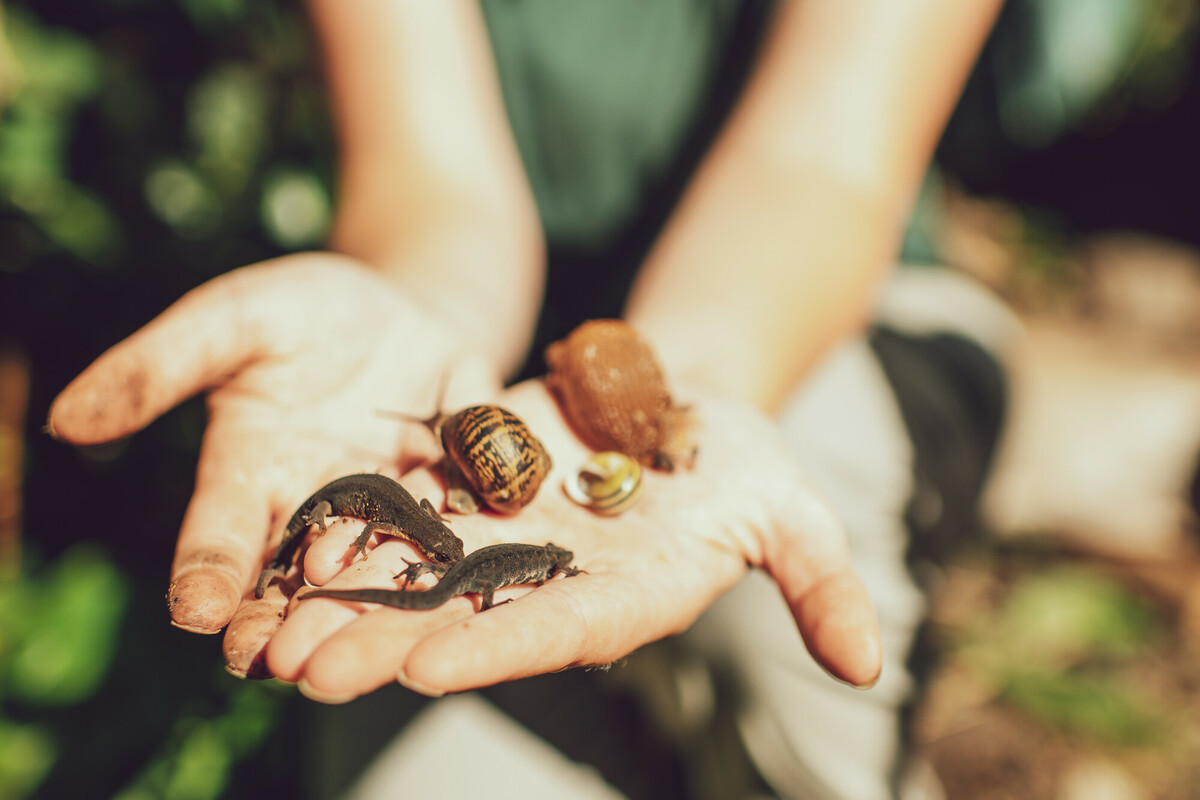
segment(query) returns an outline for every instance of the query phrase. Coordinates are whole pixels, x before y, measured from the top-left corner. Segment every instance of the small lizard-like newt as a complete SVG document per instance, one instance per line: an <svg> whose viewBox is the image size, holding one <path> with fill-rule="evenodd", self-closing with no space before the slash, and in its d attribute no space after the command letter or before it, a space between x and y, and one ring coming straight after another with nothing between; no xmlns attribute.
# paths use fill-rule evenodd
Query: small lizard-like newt
<svg viewBox="0 0 1200 800"><path fill-rule="evenodd" d="M380 604L398 608L425 610L440 606L455 596L477 592L481 597L483 611L494 606L494 592L503 587L528 583L542 584L560 572L570 577L584 572L572 566L573 552L549 543L544 546L508 543L486 546L449 565L424 562L410 565L402 575L409 581L429 571L441 576L439 583L431 589L420 591L377 589L342 590L316 589L301 595L301 600L319 597Z"/></svg>
<svg viewBox="0 0 1200 800"><path fill-rule="evenodd" d="M379 532L406 539L418 547L427 558L444 565L462 558L464 554L462 541L445 525L443 519L427 498L418 502L404 487L389 477L378 474L356 474L336 479L315 492L294 513L272 560L259 576L255 591L256 598L261 598L272 578L284 575L291 564L309 526L315 524L324 532L326 516L348 516L362 519L368 522L352 546L365 557L366 544L372 533Z"/></svg>

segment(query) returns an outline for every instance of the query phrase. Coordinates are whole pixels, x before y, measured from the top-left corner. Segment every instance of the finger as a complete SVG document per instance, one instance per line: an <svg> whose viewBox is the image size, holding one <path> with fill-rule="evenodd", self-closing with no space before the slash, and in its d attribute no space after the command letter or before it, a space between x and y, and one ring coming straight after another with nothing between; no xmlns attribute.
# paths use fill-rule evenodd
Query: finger
<svg viewBox="0 0 1200 800"><path fill-rule="evenodd" d="M367 604L318 598L307 601L294 600L285 621L267 647L267 664L271 673L285 680L296 681L302 677L305 663L318 646L360 615L378 607ZM405 568L404 556L409 551L388 541L373 550L370 558L356 562L328 583L330 588L376 588L395 589L399 586L393 577Z"/></svg>
<svg viewBox="0 0 1200 800"><path fill-rule="evenodd" d="M139 430L162 413L252 359L262 347L265 336L261 323L280 313L270 308L271 269L268 263L229 272L193 289L145 326L101 355L63 390L51 406L46 429L55 437L78 444L92 444L116 439Z"/></svg>
<svg viewBox="0 0 1200 800"><path fill-rule="evenodd" d="M404 611L396 609L375 607L343 627L316 648L306 662L302 682L304 693L312 699L323 700L361 696L396 680L402 664L415 644L433 632L457 620L473 616L475 612L472 602L464 597L459 597L432 611Z"/></svg>
<svg viewBox="0 0 1200 800"><path fill-rule="evenodd" d="M239 678L262 679L272 677L266 662L266 645L283 622L289 597L296 587L291 586L286 593L278 583L269 586L262 600L256 600L248 593L230 621L223 643L223 648L227 671Z"/></svg>
<svg viewBox="0 0 1200 800"><path fill-rule="evenodd" d="M577 604L544 586L509 604L495 607L471 618L469 622L452 625L428 636L412 649L397 676L400 682L432 695L462 691L540 674L558 671L582 662L592 640L586 614ZM597 632L597 638L607 638Z"/></svg>
<svg viewBox="0 0 1200 800"><path fill-rule="evenodd" d="M249 432L215 419L210 426L202 447L193 495L185 514L178 539L169 594L169 609L175 626L197 633L216 633L229 622L251 582L262 566L262 557L272 519L272 501L277 495L278 478L266 454L274 452L269 435Z"/></svg>
<svg viewBox="0 0 1200 800"><path fill-rule="evenodd" d="M435 410L441 412L449 412L471 405L494 402L502 386L502 379L497 375L495 365L482 356L472 353L458 358L449 366L443 389L444 395L440 399L442 407Z"/></svg>
<svg viewBox="0 0 1200 800"><path fill-rule="evenodd" d="M780 523L765 549L765 567L780 587L807 648L816 661L835 678L858 687L867 687L875 683L882 667L882 648L877 617L864 585L853 570L840 523L830 507L813 494L793 492L782 498Z"/></svg>
<svg viewBox="0 0 1200 800"><path fill-rule="evenodd" d="M404 548L407 561L427 560L418 547L407 540L394 538L387 534L373 532L366 542L366 552L360 556L354 545L365 524L358 520L345 519L328 524L326 532L314 539L305 552L303 577L306 582L314 586L325 586L351 565L371 558L382 542L392 542L396 547ZM396 570L400 573L406 566L402 562Z"/></svg>
<svg viewBox="0 0 1200 800"><path fill-rule="evenodd" d="M851 568L847 568L824 577L794 599L785 594L806 646L816 661L834 677L853 686L864 688L871 686L878 680L882 666L882 649L878 622L864 585Z"/></svg>
<svg viewBox="0 0 1200 800"><path fill-rule="evenodd" d="M303 577L307 583L317 586L324 586L357 560L361 560L353 545L365 525L361 520L343 518L327 524L326 531L314 538L305 551L303 559ZM383 537L376 533L371 536L367 543L368 553L375 549Z"/></svg>
<svg viewBox="0 0 1200 800"><path fill-rule="evenodd" d="M685 573L704 576L701 583L660 581L649 567L646 572L587 574L555 580L529 592L519 599L433 633L415 647L403 666L402 681L431 691L456 692L578 666L609 664L645 644L684 631L715 598L734 584L746 569L743 563L721 556Z"/></svg>

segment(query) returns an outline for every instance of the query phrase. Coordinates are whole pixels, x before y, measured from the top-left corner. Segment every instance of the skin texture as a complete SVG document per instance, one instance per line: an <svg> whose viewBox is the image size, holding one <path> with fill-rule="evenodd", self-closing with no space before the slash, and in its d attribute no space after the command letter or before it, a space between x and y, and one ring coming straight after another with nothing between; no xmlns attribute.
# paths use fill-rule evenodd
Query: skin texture
<svg viewBox="0 0 1200 800"><path fill-rule="evenodd" d="M858 0L797 0L783 4L748 89L652 251L630 296L626 315L654 344L682 404L693 403L700 456L695 471L651 476L639 506L615 520L600 519L550 490L512 520L479 515L454 523L468 550L502 541L557 542L590 571L469 621L472 605L459 597L432 611L357 610L329 600L288 607L288 582L253 600L253 581L294 510L315 488L341 475L380 470L395 477L438 455L425 431L378 417L378 408L415 412L434 406L437 384L449 375L446 408L498 401L530 423L557 463L550 485L583 453L539 382L500 393L500 379L520 363L530 340L543 283L544 257L536 210L509 131L477 4L464 0L436 2L309 0L313 22L323 47L341 150L339 206L328 253L299 254L235 270L196 289L91 365L53 402L47 428L66 443L91 444L131 435L184 398L206 390L210 414L192 498L180 531L168 596L173 622L188 630L213 634L226 625L225 654L234 675L278 674L320 700L345 700L395 679L435 694L578 665L608 663L646 642L683 629L751 565L766 568L778 582L808 649L834 675L857 685L871 683L879 670L879 635L864 589L852 572L837 522L778 443L779 433L754 409L772 410L830 346L863 325L879 277L894 259L900 227L937 138L999 3L926 0L887 5ZM363 563L345 559L356 526L338 522L305 553L304 576L332 587L385 586L417 552L403 541L386 541ZM404 475L412 494L440 502L440 486L425 470ZM738 293L728 292L728 265L738 265Z"/></svg>

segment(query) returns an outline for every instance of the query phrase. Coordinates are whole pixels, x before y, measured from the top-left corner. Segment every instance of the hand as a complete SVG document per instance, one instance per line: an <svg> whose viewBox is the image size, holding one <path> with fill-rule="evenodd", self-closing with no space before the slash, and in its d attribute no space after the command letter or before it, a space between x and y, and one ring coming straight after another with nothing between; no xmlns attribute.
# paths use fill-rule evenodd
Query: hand
<svg viewBox="0 0 1200 800"><path fill-rule="evenodd" d="M448 403L490 397L500 386L482 362L463 357L464 346L450 327L420 308L400 288L354 260L327 252L289 256L227 273L190 292L144 328L106 352L65 389L52 405L48 427L56 437L79 445L104 442L133 433L188 396L207 388L210 418L204 438L193 495L180 532L168 599L174 624L194 632L215 633L228 623L261 569L268 538L313 490L339 475L381 468L408 469L438 453L427 430L377 415L379 409L432 414L437 386L448 379ZM230 671L246 675L253 653L231 654ZM271 596L282 606L283 598L277 590Z"/></svg>
<svg viewBox="0 0 1200 800"><path fill-rule="evenodd" d="M586 574L551 580L539 588L513 587L497 593L497 601L517 600L477 615L478 597L458 597L431 611L410 611L324 598L292 602L286 619L266 647L266 667L281 679L298 682L308 696L330 702L346 701L395 680L431 696L573 667L611 663L646 643L684 630L752 565L766 568L778 583L809 651L833 676L856 685L870 685L878 676L881 654L877 621L863 585L852 570L841 528L829 507L813 493L770 422L750 407L730 401L694 399L699 454L694 470L667 474L647 471L642 501L619 518L601 518L567 500L561 488L562 478L589 454L567 427L540 380L521 384L500 397L501 404L521 416L551 452L556 465L533 503L513 517L447 515L468 551L502 540L554 544L570 549ZM394 588L413 550L405 543L390 539L347 567L346 551L363 524L350 522L333 525L310 546L304 563L309 582L334 588ZM422 468L403 480L415 496L439 500L443 491L433 474Z"/></svg>

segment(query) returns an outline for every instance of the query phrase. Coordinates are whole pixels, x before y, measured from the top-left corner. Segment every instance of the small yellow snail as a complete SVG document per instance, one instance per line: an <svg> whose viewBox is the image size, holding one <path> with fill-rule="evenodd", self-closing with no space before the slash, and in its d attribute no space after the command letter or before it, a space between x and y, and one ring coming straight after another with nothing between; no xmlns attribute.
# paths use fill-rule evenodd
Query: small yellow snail
<svg viewBox="0 0 1200 800"><path fill-rule="evenodd" d="M383 412L390 416L420 422L430 429L442 445L446 455L442 462L447 488L446 506L457 513L472 514L479 510L478 498L495 511L505 514L514 514L533 500L544 479L552 467L552 459L542 443L519 417L505 409L491 405L476 405L451 415L439 411L427 420L396 412Z"/></svg>
<svg viewBox="0 0 1200 800"><path fill-rule="evenodd" d="M640 499L643 486L642 468L638 462L625 454L613 451L606 451L593 454L577 469L568 474L564 481L564 490L570 499L598 514L609 516L619 514L629 509Z"/></svg>
<svg viewBox="0 0 1200 800"><path fill-rule="evenodd" d="M669 471L678 466L690 466L695 456L695 447L690 440L689 421L686 409L675 405L668 390L664 373L650 344L631 326L619 320L591 320L580 325L564 339L550 345L545 353L549 371L545 382L557 399L564 415L581 439L596 451L612 450L627 454L645 465Z"/></svg>

